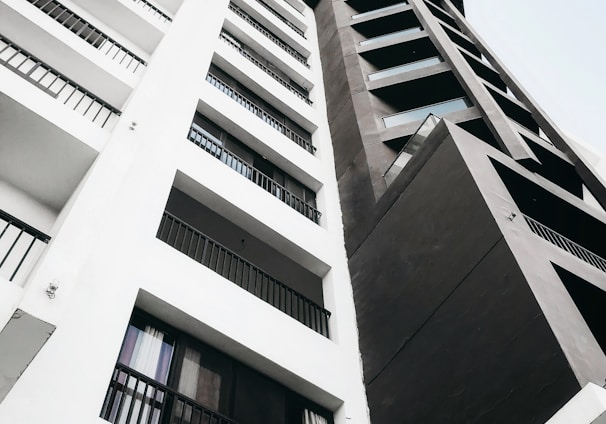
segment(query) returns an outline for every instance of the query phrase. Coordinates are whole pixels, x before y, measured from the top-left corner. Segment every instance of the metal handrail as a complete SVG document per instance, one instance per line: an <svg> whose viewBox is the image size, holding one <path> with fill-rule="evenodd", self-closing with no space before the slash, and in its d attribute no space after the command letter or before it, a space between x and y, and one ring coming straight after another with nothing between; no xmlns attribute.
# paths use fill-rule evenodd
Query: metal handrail
<svg viewBox="0 0 606 424"><path fill-rule="evenodd" d="M231 10L261 33L286 52L308 68L310 67L305 57L282 40L262 25L243 10L231 2L229 4L229 9Z"/></svg>
<svg viewBox="0 0 606 424"><path fill-rule="evenodd" d="M275 129L306 150L314 155L316 149L309 140L307 140L289 128L277 119L255 103L246 97L211 73L207 74L206 81L227 95Z"/></svg>
<svg viewBox="0 0 606 424"><path fill-rule="evenodd" d="M221 142L207 132L203 132L191 127L190 129L189 140L245 177L276 197L284 203L314 222L318 224L321 213L314 207L299 197L271 178L255 168L221 145Z"/></svg>
<svg viewBox="0 0 606 424"><path fill-rule="evenodd" d="M11 245L0 262L0 270L4 266L8 264L9 259L16 259L14 253L18 253L24 249L19 249L16 252L15 248L24 234L31 236L31 240L27 246L24 253L20 257L16 266L10 274L9 281L13 281L15 277L37 241L47 244L50 241L51 237L4 211L0 209L0 221L2 221L6 224L0 233L0 241L6 236L10 236L9 229L12 228L16 229L18 232L11 241L7 243Z"/></svg>
<svg viewBox="0 0 606 424"><path fill-rule="evenodd" d="M100 51L105 52L105 56L111 56L111 59L131 70L134 74L138 69L140 65L147 66L147 62L112 38L66 7L56 0L26 0L57 22Z"/></svg>
<svg viewBox="0 0 606 424"><path fill-rule="evenodd" d="M606 272L606 259L603 258L557 232L534 219L524 214L523 215L532 232L544 239L573 255L587 263L599 269L604 272Z"/></svg>
<svg viewBox="0 0 606 424"><path fill-rule="evenodd" d="M196 401L149 377L121 363L116 363L114 371L104 401L100 417L112 423L144 424L169 422L169 416L180 417L181 422L193 423L196 416L198 423L229 424L238 424L237 422L219 413L205 407Z"/></svg>
<svg viewBox="0 0 606 424"><path fill-rule="evenodd" d="M112 116L120 116L122 112L73 81L55 69L1 35L0 36L0 63L10 70L22 77L49 95L62 102L73 110L77 110L86 118L104 127ZM2 48L1 43L6 44Z"/></svg>
<svg viewBox="0 0 606 424"><path fill-rule="evenodd" d="M163 22L172 22L172 18L165 13L157 7L146 0L133 0L137 4L141 4L142 6L145 10L149 10L154 16L158 16L161 21L163 18Z"/></svg>
<svg viewBox="0 0 606 424"><path fill-rule="evenodd" d="M276 73L270 69L249 53L237 42L235 40L231 35L224 31L222 31L219 37L229 45L237 50L243 56L285 87L309 105L313 102L303 93L290 84Z"/></svg>
<svg viewBox="0 0 606 424"><path fill-rule="evenodd" d="M157 238L244 289L320 334L328 337L328 320L331 313L305 296L292 289L261 269L165 210L157 234Z"/></svg>
<svg viewBox="0 0 606 424"><path fill-rule="evenodd" d="M284 17L278 12L265 2L262 0L255 0L261 5L280 20L288 26L298 34L304 38L306 38L303 31L294 24Z"/></svg>

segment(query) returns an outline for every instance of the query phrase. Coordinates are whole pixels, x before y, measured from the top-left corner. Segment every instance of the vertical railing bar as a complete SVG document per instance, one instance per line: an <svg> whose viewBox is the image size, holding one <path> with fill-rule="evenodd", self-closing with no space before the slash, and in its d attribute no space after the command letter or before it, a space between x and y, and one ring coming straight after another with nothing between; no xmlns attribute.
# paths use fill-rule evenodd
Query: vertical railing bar
<svg viewBox="0 0 606 424"><path fill-rule="evenodd" d="M26 251L22 256L18 264L13 273L9 279L9 281L13 281L14 278L17 273L25 260L34 244L37 239L34 237L32 237L32 240L28 247Z"/></svg>

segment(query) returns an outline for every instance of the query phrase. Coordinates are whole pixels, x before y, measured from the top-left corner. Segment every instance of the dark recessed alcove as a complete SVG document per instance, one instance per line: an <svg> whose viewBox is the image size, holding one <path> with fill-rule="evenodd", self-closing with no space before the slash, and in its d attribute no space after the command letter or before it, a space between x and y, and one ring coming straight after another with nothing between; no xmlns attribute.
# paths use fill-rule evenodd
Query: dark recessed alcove
<svg viewBox="0 0 606 424"><path fill-rule="evenodd" d="M412 10L407 10L402 12L393 14L352 25L352 27L366 38L372 38L380 35L387 34L419 26L421 25Z"/></svg>
<svg viewBox="0 0 606 424"><path fill-rule="evenodd" d="M347 3L358 12L361 13L374 10L393 5L406 2L403 0L371 0L373 1L365 0L348 0Z"/></svg>
<svg viewBox="0 0 606 424"><path fill-rule="evenodd" d="M536 173L553 182L579 198L583 198L583 187L582 180L576 171L574 165L568 162L524 136L522 137L527 143L530 148L541 163L540 164L535 161L525 161L520 163L528 169Z"/></svg>
<svg viewBox="0 0 606 424"><path fill-rule="evenodd" d="M360 54L367 61L378 69L383 69L424 59L437 56L439 54L435 47L428 37L422 37L406 42L371 50Z"/></svg>
<svg viewBox="0 0 606 424"><path fill-rule="evenodd" d="M552 263L554 268L578 309L596 340L604 352L606 352L606 321L604 318L604 312L606 305L606 292L576 275Z"/></svg>
<svg viewBox="0 0 606 424"><path fill-rule="evenodd" d="M464 51L462 51L464 59L465 59L476 74L481 78L490 83L501 90L506 91L507 89L506 85L500 77L499 73L487 65L477 58L471 55Z"/></svg>
<svg viewBox="0 0 606 424"><path fill-rule="evenodd" d="M496 170L519 209L524 214L600 256L606 258L606 224L524 177L498 161L490 159Z"/></svg>
<svg viewBox="0 0 606 424"><path fill-rule="evenodd" d="M394 110L403 111L412 109L440 102L465 96L465 92L461 87L451 71L439 73L389 86L373 90L372 93L394 108Z"/></svg>
<svg viewBox="0 0 606 424"><path fill-rule="evenodd" d="M457 123L458 126L464 129L476 137L482 140L493 147L497 149L502 150L500 146L494 137L494 136L482 118L481 118L471 120Z"/></svg>

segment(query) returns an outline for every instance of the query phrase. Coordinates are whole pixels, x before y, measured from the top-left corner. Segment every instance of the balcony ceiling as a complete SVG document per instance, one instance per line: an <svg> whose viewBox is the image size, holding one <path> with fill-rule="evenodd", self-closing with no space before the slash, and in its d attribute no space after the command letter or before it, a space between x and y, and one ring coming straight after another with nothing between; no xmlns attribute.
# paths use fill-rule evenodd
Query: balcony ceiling
<svg viewBox="0 0 606 424"><path fill-rule="evenodd" d="M60 210L74 191L95 158L96 152L86 145L0 92L0 165L0 179L21 190L38 201L56 210Z"/></svg>

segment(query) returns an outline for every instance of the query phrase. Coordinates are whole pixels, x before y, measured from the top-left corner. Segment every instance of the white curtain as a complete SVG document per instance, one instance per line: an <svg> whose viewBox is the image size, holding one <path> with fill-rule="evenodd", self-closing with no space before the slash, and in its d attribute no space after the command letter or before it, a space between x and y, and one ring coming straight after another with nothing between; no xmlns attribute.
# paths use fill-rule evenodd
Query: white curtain
<svg viewBox="0 0 606 424"><path fill-rule="evenodd" d="M327 419L307 409L304 410L303 419L303 424L328 424L328 423Z"/></svg>
<svg viewBox="0 0 606 424"><path fill-rule="evenodd" d="M131 359L130 367L144 374L153 378L156 378L156 374L160 360L164 335L164 333L150 326L146 326L145 331L138 334L134 350ZM161 383L165 384L166 376L163 376Z"/></svg>
<svg viewBox="0 0 606 424"><path fill-rule="evenodd" d="M131 326L126 336L123 349L131 352L122 352L120 360L127 366L163 384L167 382L168 372L168 365L172 351L172 347L163 343L164 333L148 325L144 331ZM157 392L149 385L144 393L146 385L142 383L136 384L136 378L128 378L124 393L124 404L119 420L119 424L127 424L140 414L143 422L157 423L159 416L159 409L150 405L163 400ZM127 412L133 401L132 413L130 419Z"/></svg>

